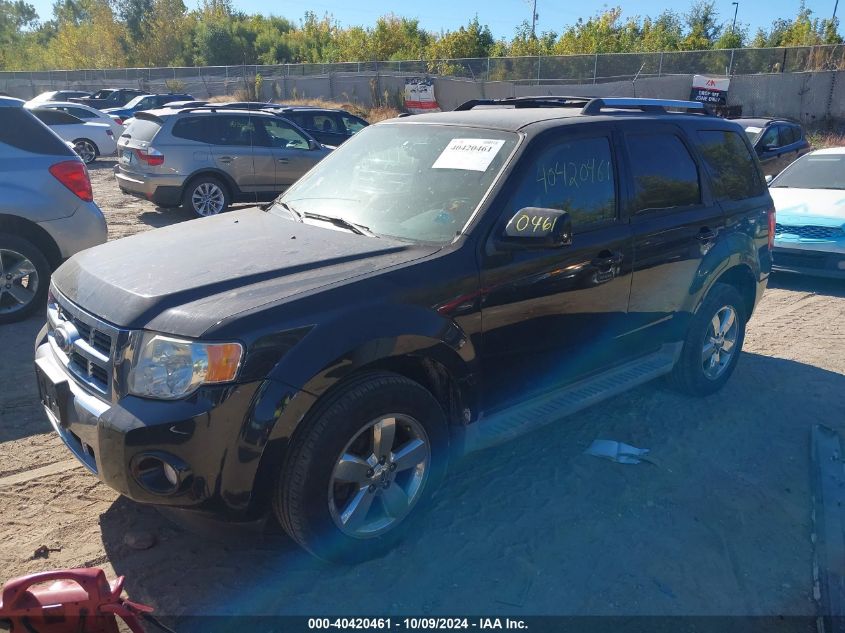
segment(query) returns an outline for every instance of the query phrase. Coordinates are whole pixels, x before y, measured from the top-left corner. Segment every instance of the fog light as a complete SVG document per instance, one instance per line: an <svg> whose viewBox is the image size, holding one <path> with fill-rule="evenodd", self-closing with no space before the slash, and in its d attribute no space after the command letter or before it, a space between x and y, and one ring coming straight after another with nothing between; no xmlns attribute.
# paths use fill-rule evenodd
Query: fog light
<svg viewBox="0 0 845 633"><path fill-rule="evenodd" d="M174 455L159 451L137 454L130 462L130 470L135 480L146 490L156 494L167 495L176 493L190 485L191 473L189 466Z"/></svg>

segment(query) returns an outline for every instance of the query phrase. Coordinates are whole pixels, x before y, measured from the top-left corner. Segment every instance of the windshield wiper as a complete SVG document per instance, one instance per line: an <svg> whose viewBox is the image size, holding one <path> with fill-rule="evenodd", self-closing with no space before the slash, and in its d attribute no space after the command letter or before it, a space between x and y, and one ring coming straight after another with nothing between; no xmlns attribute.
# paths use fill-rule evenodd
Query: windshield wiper
<svg viewBox="0 0 845 633"><path fill-rule="evenodd" d="M272 206L277 205L283 208L289 212L297 218L301 222L303 222L303 214L292 206L285 202L279 201L274 201L271 205L267 207L268 211Z"/></svg>
<svg viewBox="0 0 845 633"><path fill-rule="evenodd" d="M313 219L330 223L341 228L344 228L354 233L370 237L379 237L367 227L350 221L340 217L328 216L311 212L296 212L302 218ZM287 204L285 207L290 208Z"/></svg>

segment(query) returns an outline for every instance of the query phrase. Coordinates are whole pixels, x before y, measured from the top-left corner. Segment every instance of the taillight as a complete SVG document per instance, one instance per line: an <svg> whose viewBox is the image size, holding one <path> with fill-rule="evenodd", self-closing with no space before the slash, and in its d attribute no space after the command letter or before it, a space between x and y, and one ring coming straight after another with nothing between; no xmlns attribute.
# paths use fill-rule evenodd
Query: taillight
<svg viewBox="0 0 845 633"><path fill-rule="evenodd" d="M53 164L48 171L60 182L77 196L84 201L89 202L93 201L93 196L91 184L87 170L85 166L81 161L73 160Z"/></svg>
<svg viewBox="0 0 845 633"><path fill-rule="evenodd" d="M163 154L154 148L150 147L146 152L140 149L135 149L135 151L137 158L151 166L159 166L163 164L165 158Z"/></svg>
<svg viewBox="0 0 845 633"><path fill-rule="evenodd" d="M774 205L768 209L768 227L769 231L768 236L768 244L769 250L773 250L775 236L776 226L776 211Z"/></svg>
<svg viewBox="0 0 845 633"><path fill-rule="evenodd" d="M123 125L123 119L121 118L114 118L115 122L119 125Z"/></svg>

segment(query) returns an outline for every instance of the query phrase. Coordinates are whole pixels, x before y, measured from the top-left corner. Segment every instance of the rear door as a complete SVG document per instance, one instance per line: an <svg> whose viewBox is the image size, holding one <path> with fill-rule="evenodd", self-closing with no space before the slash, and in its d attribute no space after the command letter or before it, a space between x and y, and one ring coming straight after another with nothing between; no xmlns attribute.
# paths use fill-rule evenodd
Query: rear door
<svg viewBox="0 0 845 633"><path fill-rule="evenodd" d="M242 193L255 193L275 184L275 172L267 164L266 152L259 161L259 170L255 167L253 135L254 127L251 116L245 113L218 114L212 116L216 121L216 138L211 147L212 158L217 168L229 175Z"/></svg>
<svg viewBox="0 0 845 633"><path fill-rule="evenodd" d="M589 132L557 132L523 157L507 185L514 193L498 212L499 220L483 250L481 268L483 340L482 349L485 410L494 409L558 387L597 370L625 360L618 344L618 336L628 329L626 314L631 280L632 254L630 227L620 212L618 161L612 126L591 125ZM569 212L572 222L572 244L564 247L514 250L497 246L496 238L516 212L526 207L555 208Z"/></svg>
<svg viewBox="0 0 845 633"><path fill-rule="evenodd" d="M624 337L627 346L646 351L656 349L663 343L678 340L678 333L683 332L692 288L696 284L703 257L720 238L725 226L722 210L714 200L705 184L690 141L680 128L668 123L651 122L629 126L624 135L627 158L627 173L632 185L630 204L633 235L634 264L629 311L631 328Z"/></svg>

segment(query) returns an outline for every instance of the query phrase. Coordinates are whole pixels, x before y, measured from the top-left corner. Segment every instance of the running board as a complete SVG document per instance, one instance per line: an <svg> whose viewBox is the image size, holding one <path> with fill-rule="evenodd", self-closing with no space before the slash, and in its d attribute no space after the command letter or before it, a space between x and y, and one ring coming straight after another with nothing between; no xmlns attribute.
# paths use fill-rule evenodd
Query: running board
<svg viewBox="0 0 845 633"><path fill-rule="evenodd" d="M556 421L575 412L650 381L671 371L681 352L682 343L663 346L659 351L619 366L546 395L540 396L494 413L488 417L482 418L467 428L465 448L467 453L483 449L512 439L522 434Z"/></svg>

